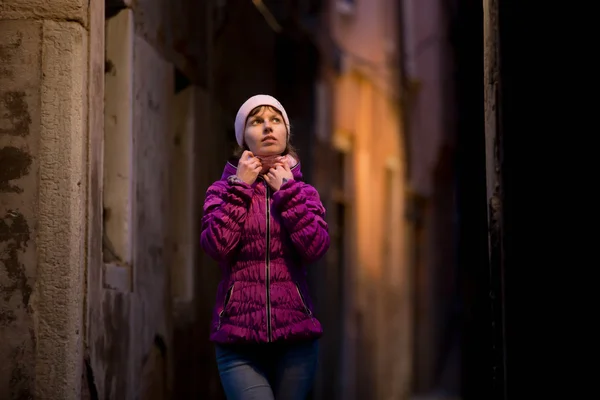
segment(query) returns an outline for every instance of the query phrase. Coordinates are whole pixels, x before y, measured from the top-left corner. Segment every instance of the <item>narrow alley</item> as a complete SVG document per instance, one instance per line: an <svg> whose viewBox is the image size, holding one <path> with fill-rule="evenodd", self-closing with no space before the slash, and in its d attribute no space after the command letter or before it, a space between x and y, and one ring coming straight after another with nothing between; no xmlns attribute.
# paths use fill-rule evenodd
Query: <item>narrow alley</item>
<svg viewBox="0 0 600 400"><path fill-rule="evenodd" d="M494 144L502 133L496 125L497 87L483 84L499 75L497 59L497 1L452 0L6 0L0 2L0 348L0 400L50 399L130 400L225 399L208 330L222 271L200 247L200 223L207 188L222 172L235 147L234 119L239 106L250 96L261 93L275 95L288 111L305 180L316 188L326 210L331 244L326 256L309 267L308 280L314 306L324 330L311 400L504 400L502 220L502 185Z"/></svg>

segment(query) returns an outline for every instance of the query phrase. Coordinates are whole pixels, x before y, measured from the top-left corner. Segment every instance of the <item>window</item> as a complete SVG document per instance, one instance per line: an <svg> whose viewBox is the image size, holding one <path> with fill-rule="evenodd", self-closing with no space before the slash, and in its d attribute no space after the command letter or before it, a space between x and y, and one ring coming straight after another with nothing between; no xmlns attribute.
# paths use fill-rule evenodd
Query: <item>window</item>
<svg viewBox="0 0 600 400"><path fill-rule="evenodd" d="M384 215L382 251L383 268L382 272L385 280L392 286L399 286L405 274L401 258L403 253L402 246L402 217L401 213L404 207L401 193L402 189L402 185L399 161L396 157L391 157L387 159L384 173L384 181L383 204Z"/></svg>
<svg viewBox="0 0 600 400"><path fill-rule="evenodd" d="M327 142L329 140L331 128L331 119L332 111L330 93L330 88L327 82L323 80L319 80L316 84L316 104L315 108L316 120L316 137L323 142Z"/></svg>

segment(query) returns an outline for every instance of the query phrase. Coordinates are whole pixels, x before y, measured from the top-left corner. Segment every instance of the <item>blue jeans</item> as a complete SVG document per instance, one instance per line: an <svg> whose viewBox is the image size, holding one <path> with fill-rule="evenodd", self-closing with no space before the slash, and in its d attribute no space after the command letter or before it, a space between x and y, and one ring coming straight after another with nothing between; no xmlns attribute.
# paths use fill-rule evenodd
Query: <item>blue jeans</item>
<svg viewBox="0 0 600 400"><path fill-rule="evenodd" d="M216 345L216 355L218 368L222 385L228 400L305 400L312 387L317 366L318 352L318 340L313 340L305 342L293 343L280 343L248 345Z"/></svg>

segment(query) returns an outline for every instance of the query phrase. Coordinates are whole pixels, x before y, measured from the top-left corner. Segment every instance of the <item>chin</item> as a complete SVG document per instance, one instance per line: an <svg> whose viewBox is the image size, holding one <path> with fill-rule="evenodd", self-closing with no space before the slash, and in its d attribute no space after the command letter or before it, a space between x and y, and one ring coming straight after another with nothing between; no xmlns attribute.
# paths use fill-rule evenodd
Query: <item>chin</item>
<svg viewBox="0 0 600 400"><path fill-rule="evenodd" d="M264 156L278 155L283 153L285 149L277 148L263 148L256 152L255 155Z"/></svg>

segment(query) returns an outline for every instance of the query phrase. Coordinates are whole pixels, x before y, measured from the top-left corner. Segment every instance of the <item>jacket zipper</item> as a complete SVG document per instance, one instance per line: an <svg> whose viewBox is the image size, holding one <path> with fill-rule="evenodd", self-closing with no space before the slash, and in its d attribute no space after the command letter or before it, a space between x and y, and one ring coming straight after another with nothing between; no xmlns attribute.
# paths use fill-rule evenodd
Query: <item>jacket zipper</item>
<svg viewBox="0 0 600 400"><path fill-rule="evenodd" d="M270 194L270 190L268 185L265 180L266 196L266 254L265 258L266 278L266 301L267 323L267 330L268 342L272 342L271 310L270 293L270 200L269 202Z"/></svg>

